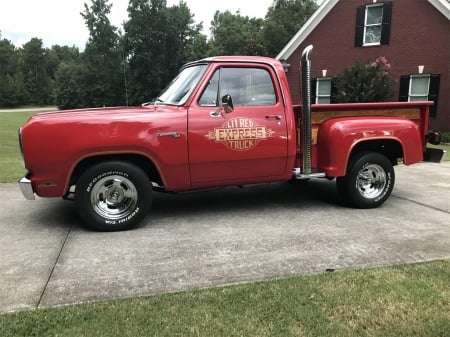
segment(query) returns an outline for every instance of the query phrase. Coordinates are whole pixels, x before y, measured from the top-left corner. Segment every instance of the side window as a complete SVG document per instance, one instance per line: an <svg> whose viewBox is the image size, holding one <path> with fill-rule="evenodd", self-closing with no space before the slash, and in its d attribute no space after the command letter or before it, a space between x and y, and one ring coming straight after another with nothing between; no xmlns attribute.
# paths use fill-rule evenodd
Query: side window
<svg viewBox="0 0 450 337"><path fill-rule="evenodd" d="M216 71L213 76L210 80L209 83L201 97L199 103L199 105L204 106L217 106L217 102L221 99L218 96L219 81L220 75L220 71Z"/></svg>
<svg viewBox="0 0 450 337"><path fill-rule="evenodd" d="M357 7L355 39L355 46L368 46L389 44L390 38L391 21L392 13L392 2L386 3L374 4Z"/></svg>
<svg viewBox="0 0 450 337"><path fill-rule="evenodd" d="M202 95L199 102L200 106L216 106L219 98L227 94L231 95L233 100L234 106L247 106L270 105L276 104L276 96L274 87L271 76L267 70L260 68L241 68L223 67L216 71Z"/></svg>
<svg viewBox="0 0 450 337"><path fill-rule="evenodd" d="M430 117L436 117L437 113L437 108L439 95L440 75L438 74L415 74L413 75L405 75L400 77L399 101L407 101L411 102L418 101L434 101L434 105L430 107Z"/></svg>

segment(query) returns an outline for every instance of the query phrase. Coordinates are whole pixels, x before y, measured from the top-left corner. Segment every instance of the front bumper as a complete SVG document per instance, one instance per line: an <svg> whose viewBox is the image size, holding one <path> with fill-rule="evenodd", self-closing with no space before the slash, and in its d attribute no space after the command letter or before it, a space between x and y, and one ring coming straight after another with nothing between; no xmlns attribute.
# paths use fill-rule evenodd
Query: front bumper
<svg viewBox="0 0 450 337"><path fill-rule="evenodd" d="M28 200L35 200L35 197L34 192L32 188L31 180L28 179L26 175L25 174L18 182L19 186L24 197Z"/></svg>

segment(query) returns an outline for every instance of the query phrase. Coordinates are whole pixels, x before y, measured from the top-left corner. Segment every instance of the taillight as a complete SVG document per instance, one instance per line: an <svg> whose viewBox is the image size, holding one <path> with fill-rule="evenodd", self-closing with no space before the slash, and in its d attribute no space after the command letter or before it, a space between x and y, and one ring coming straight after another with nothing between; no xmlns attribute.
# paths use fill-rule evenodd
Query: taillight
<svg viewBox="0 0 450 337"><path fill-rule="evenodd" d="M441 140L441 133L437 131L429 131L428 135L427 136L427 141L431 144L436 145L440 144Z"/></svg>

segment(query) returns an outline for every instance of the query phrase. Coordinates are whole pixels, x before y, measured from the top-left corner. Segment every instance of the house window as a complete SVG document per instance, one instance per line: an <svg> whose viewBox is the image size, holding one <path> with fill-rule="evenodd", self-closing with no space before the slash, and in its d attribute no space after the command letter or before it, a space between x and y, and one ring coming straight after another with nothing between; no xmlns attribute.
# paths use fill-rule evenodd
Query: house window
<svg viewBox="0 0 450 337"><path fill-rule="evenodd" d="M355 39L355 46L369 46L389 44L390 36L390 31L392 12L392 5L391 1L386 3L382 3L357 7L357 9Z"/></svg>
<svg viewBox="0 0 450 337"><path fill-rule="evenodd" d="M379 44L381 40L381 33L383 13L383 5L375 5L371 6L366 6L365 16L364 35L364 39L363 44L366 45Z"/></svg>
<svg viewBox="0 0 450 337"><path fill-rule="evenodd" d="M409 92L409 96L408 100L412 102L415 101L427 101L429 93L430 75L411 75L410 77Z"/></svg>
<svg viewBox="0 0 450 337"><path fill-rule="evenodd" d="M317 78L316 83L316 96L315 103L318 104L327 104L331 103L331 95L332 79L330 78Z"/></svg>
<svg viewBox="0 0 450 337"><path fill-rule="evenodd" d="M439 94L440 78L440 74L415 74L413 75L405 75L400 77L399 101L407 101L411 102L418 101L434 101L434 105L430 107L430 117L436 117L437 113L437 109Z"/></svg>

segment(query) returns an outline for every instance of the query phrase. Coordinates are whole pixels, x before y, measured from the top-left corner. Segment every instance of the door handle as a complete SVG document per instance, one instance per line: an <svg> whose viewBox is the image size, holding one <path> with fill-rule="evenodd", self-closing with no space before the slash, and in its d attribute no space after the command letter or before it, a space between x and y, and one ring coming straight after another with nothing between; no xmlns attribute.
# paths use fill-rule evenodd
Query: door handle
<svg viewBox="0 0 450 337"><path fill-rule="evenodd" d="M267 115L265 116L266 120L270 119L274 119L278 121L279 121L283 118L282 117L281 115Z"/></svg>
<svg viewBox="0 0 450 337"><path fill-rule="evenodd" d="M218 110L210 112L210 117L214 118L218 118L223 117L221 113L220 107Z"/></svg>

